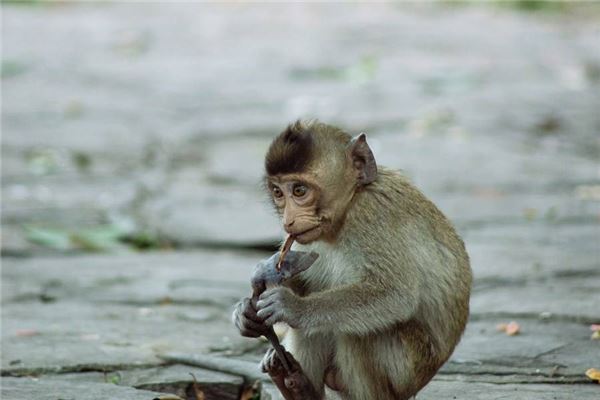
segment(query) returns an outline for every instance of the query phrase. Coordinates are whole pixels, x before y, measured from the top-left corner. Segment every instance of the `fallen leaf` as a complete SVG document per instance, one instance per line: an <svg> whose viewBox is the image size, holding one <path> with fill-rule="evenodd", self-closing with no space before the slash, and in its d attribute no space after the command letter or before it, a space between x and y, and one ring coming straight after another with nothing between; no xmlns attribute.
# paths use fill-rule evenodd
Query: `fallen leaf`
<svg viewBox="0 0 600 400"><path fill-rule="evenodd" d="M513 321L512 320L509 324L504 323L497 325L497 330L505 333L510 336L513 336L519 333L520 333L520 328L519 324Z"/></svg>
<svg viewBox="0 0 600 400"><path fill-rule="evenodd" d="M31 242L48 248L60 250L69 250L72 246L69 233L65 231L57 229L50 229L27 226L25 228L27 240Z"/></svg>
<svg viewBox="0 0 600 400"><path fill-rule="evenodd" d="M520 326L515 322L510 322L507 327L506 332L510 336L518 334L520 331Z"/></svg>
<svg viewBox="0 0 600 400"><path fill-rule="evenodd" d="M594 340L600 340L600 331L594 331L591 336L591 339Z"/></svg>
<svg viewBox="0 0 600 400"><path fill-rule="evenodd" d="M245 388L242 393L240 397L240 400L254 400L258 398L259 398L260 390L260 381L255 381L253 385Z"/></svg>
<svg viewBox="0 0 600 400"><path fill-rule="evenodd" d="M20 329L16 331L16 336L21 337L28 337L35 336L40 334L39 331L38 331L34 329Z"/></svg>
<svg viewBox="0 0 600 400"><path fill-rule="evenodd" d="M240 400L251 400L253 399L255 394L253 388L251 387L247 387L249 388L245 388L240 397Z"/></svg>
<svg viewBox="0 0 600 400"><path fill-rule="evenodd" d="M586 371L586 375L587 377L600 383L600 370L599 370L595 368L591 368Z"/></svg>
<svg viewBox="0 0 600 400"><path fill-rule="evenodd" d="M205 397L203 392L200 388L194 374L190 372L191 377L192 375L193 381L193 388L194 392L195 400L205 400Z"/></svg>
<svg viewBox="0 0 600 400"><path fill-rule="evenodd" d="M173 303L173 299L172 298L168 296L165 296L159 299L159 304L163 306L172 304Z"/></svg>
<svg viewBox="0 0 600 400"><path fill-rule="evenodd" d="M600 332L600 324L592 324L591 326L590 324L590 329L594 332Z"/></svg>
<svg viewBox="0 0 600 400"><path fill-rule="evenodd" d="M530 221L535 219L537 215L538 211L534 208L526 208L523 210L523 214L526 219Z"/></svg>

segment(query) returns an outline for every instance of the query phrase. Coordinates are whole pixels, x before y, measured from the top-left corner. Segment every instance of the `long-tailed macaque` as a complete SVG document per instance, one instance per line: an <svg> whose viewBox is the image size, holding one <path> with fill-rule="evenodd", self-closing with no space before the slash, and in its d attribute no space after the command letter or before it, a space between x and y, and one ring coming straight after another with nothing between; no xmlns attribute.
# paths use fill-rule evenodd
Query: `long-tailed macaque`
<svg viewBox="0 0 600 400"><path fill-rule="evenodd" d="M255 309L245 298L234 311L234 321L244 336L259 337L266 327L280 321L290 326L283 342L323 398L325 385L337 391L343 399L409 399L429 382L457 345L467 322L472 274L464 244L447 218L401 174L377 165L364 133L353 139L341 129L318 122L297 122L291 125L274 139L267 153L265 185L287 233L294 236L293 250L314 251L320 255L315 264L284 286L267 289L260 297ZM277 355L270 351L263 363L263 369L275 368Z"/></svg>

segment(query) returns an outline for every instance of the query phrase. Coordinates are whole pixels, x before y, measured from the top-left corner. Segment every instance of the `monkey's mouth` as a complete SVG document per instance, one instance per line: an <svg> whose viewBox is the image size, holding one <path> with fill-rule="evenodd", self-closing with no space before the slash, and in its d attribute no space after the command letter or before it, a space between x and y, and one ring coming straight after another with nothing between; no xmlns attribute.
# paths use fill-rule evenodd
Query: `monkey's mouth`
<svg viewBox="0 0 600 400"><path fill-rule="evenodd" d="M306 244L315 240L321 235L321 227L320 225L316 225L316 226L299 233L293 234L294 238L294 240L301 244Z"/></svg>

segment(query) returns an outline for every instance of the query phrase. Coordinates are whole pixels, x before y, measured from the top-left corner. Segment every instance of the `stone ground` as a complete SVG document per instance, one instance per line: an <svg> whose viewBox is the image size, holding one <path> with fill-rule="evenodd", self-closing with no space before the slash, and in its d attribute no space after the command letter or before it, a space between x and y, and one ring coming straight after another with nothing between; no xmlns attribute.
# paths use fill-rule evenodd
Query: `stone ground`
<svg viewBox="0 0 600 400"><path fill-rule="evenodd" d="M528 12L509 5L320 4L268 5L237 3L211 4L173 3L35 4L2 6L2 399L153 399L169 393L195 400L192 373L208 399L238 399L253 382L264 343L239 337L228 319L233 302L248 293L251 267L273 250L281 232L260 191L261 157L272 136L297 117L317 117L355 132L366 131L379 163L404 170L453 220L465 239L475 275L470 324L453 357L418 399L597 399L600 387L585 376L587 368L600 368L600 341L591 340L590 324L600 323L600 33L598 4L548 5ZM225 356L216 372L159 358L166 353ZM497 330L498 323L518 322L521 333L511 337ZM278 398L270 384L262 385L262 398Z"/></svg>

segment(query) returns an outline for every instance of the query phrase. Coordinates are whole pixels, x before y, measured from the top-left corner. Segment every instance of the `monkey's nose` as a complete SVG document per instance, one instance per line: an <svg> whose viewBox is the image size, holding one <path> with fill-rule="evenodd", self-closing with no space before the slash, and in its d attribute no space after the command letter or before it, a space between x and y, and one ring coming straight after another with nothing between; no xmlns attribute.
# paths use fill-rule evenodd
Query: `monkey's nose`
<svg viewBox="0 0 600 400"><path fill-rule="evenodd" d="M290 222L285 222L284 224L286 229L287 229L291 228L294 224L295 221L293 220Z"/></svg>

